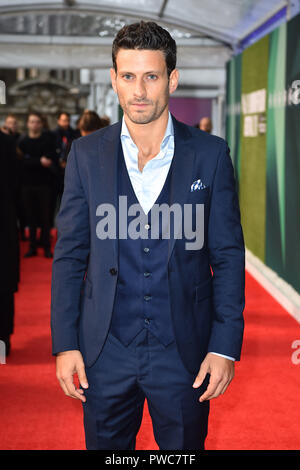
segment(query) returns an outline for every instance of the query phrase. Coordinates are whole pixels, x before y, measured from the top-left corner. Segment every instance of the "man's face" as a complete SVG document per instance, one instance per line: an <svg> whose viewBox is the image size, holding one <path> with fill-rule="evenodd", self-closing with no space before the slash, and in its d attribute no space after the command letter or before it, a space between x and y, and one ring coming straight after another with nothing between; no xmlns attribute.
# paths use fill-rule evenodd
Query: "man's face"
<svg viewBox="0 0 300 470"><path fill-rule="evenodd" d="M18 128L18 124L16 119L12 117L7 117L5 121L5 127L9 129L10 131L14 133L17 132Z"/></svg>
<svg viewBox="0 0 300 470"><path fill-rule="evenodd" d="M211 133L212 129L212 124L210 119L208 118L202 118L200 121L199 128L204 131L210 133Z"/></svg>
<svg viewBox="0 0 300 470"><path fill-rule="evenodd" d="M67 114L62 114L57 121L59 126L66 130L67 130L70 124L70 120Z"/></svg>
<svg viewBox="0 0 300 470"><path fill-rule="evenodd" d="M163 52L158 50L134 50L120 49L117 54L116 60L117 64L117 73L111 67L111 76L113 89L117 93L120 104L124 112L133 123L140 124L146 124L159 118L168 105L169 99L169 95L176 90L178 82L178 72L175 68L168 79L166 62Z"/></svg>
<svg viewBox="0 0 300 470"><path fill-rule="evenodd" d="M42 131L43 125L43 124L41 120L38 116L32 115L30 115L28 119L27 124L28 130L34 132L34 133L38 133Z"/></svg>

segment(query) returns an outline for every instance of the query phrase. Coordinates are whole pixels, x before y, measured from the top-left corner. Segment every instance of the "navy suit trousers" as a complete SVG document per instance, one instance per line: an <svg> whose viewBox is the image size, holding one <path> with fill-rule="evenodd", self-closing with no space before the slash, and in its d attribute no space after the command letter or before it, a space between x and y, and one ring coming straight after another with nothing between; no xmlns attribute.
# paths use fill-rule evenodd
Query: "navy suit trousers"
<svg viewBox="0 0 300 470"><path fill-rule="evenodd" d="M209 375L197 390L192 387L195 375L186 370L179 355L175 341L166 346L161 343L145 327L126 348L116 337L109 333L102 351L97 360L92 366L86 369L89 388L85 391L86 401L83 405L86 446L88 450L135 450L136 437L142 421L144 402L146 398L153 425L154 436L160 450L203 450L207 431L209 408L209 401L200 403L198 399L207 387Z"/></svg>

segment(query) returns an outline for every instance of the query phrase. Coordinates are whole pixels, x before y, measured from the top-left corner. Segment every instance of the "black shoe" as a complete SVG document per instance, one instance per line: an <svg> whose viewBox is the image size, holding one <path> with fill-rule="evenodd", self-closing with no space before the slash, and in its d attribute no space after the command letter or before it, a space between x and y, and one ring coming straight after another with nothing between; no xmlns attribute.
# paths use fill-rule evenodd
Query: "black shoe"
<svg viewBox="0 0 300 470"><path fill-rule="evenodd" d="M37 255L37 251L33 249L29 249L29 251L28 252L24 254L24 258L32 257Z"/></svg>
<svg viewBox="0 0 300 470"><path fill-rule="evenodd" d="M47 258L53 258L53 255L50 249L45 249L45 254L43 255Z"/></svg>

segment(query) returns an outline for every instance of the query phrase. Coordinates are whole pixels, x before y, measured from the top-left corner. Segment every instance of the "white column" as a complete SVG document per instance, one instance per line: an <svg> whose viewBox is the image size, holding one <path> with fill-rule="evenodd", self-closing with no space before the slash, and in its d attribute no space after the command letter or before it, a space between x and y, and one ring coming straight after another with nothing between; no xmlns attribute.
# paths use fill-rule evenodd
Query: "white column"
<svg viewBox="0 0 300 470"><path fill-rule="evenodd" d="M219 134L218 135L223 138L225 138L225 97L223 93L218 96L218 125L219 129L218 130Z"/></svg>
<svg viewBox="0 0 300 470"><path fill-rule="evenodd" d="M212 103L212 113L211 117L212 123L212 134L217 135L219 135L219 131L218 114L218 100L217 98L213 98Z"/></svg>

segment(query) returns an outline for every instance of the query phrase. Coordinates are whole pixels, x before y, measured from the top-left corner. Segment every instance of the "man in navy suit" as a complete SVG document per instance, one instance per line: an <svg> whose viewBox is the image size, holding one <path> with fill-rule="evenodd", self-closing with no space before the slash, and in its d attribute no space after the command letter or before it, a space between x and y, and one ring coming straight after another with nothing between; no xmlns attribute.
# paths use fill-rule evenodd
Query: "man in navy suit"
<svg viewBox="0 0 300 470"><path fill-rule="evenodd" d="M224 140L177 121L168 109L169 95L176 91L179 75L176 66L176 44L168 32L155 23L142 21L122 28L114 39L112 51L113 63L111 74L112 84L124 113L121 121L73 142L66 169L64 194L57 219L58 235L53 264L51 314L53 353L56 357L57 377L65 395L82 400L87 449L135 449L136 435L140 426L146 398L152 420L155 439L160 449L203 449L207 431L210 400L224 393L234 375L234 361L240 359L243 331L245 259L244 243L232 164L227 144ZM76 373L80 383L76 385L73 379Z"/></svg>

